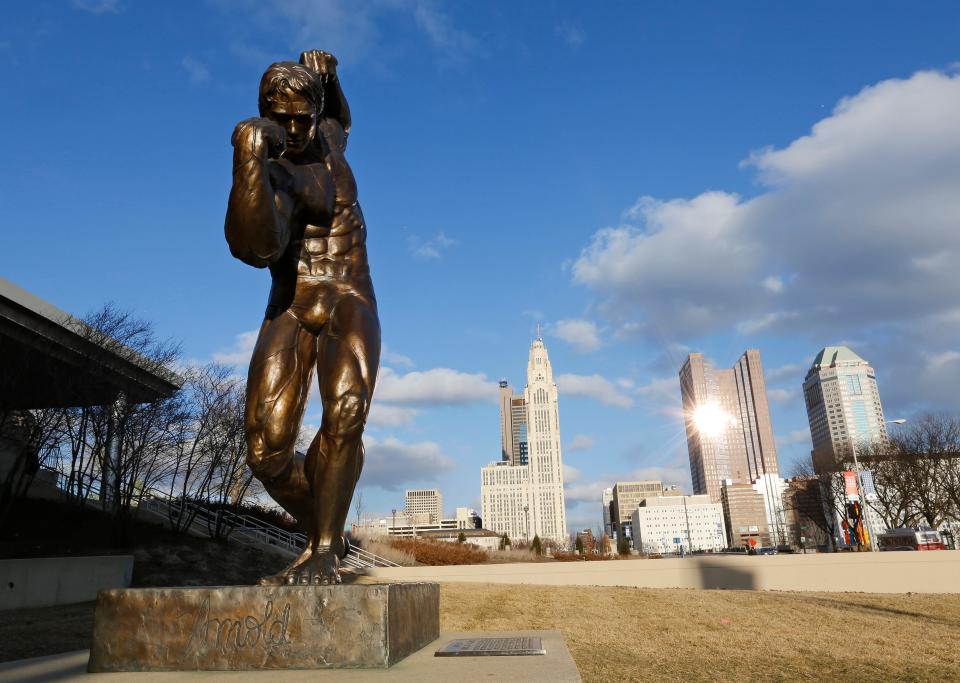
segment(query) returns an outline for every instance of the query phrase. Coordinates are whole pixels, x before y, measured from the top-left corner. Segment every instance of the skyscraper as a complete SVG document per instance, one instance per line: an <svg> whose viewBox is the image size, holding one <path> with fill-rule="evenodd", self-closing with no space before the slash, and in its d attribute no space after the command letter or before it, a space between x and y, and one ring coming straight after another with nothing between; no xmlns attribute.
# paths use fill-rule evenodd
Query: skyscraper
<svg viewBox="0 0 960 683"><path fill-rule="evenodd" d="M860 446L888 438L874 370L869 364L846 346L830 346L819 352L806 376L803 387L813 447L812 455L815 469L819 472L832 466L837 456L850 453L851 445Z"/></svg>
<svg viewBox="0 0 960 683"><path fill-rule="evenodd" d="M518 398L522 401L523 417L512 415L509 426L505 417L509 387L502 381L500 389L502 455L500 461L481 469L482 517L487 528L516 537L532 539L534 535L562 543L567 539L558 407L558 395L547 351L541 338L537 338L531 346L528 359L527 381L522 398L510 396L511 414L519 408ZM512 443L510 452L506 449L508 426Z"/></svg>
<svg viewBox="0 0 960 683"><path fill-rule="evenodd" d="M715 502L721 502L723 482L727 480L754 481L766 475L778 475L779 469L760 353L757 349L748 349L731 369L718 369L709 364L700 353L691 353L679 371L680 383L694 494L706 494Z"/></svg>
<svg viewBox="0 0 960 683"><path fill-rule="evenodd" d="M528 449L526 415L526 402L524 396L514 395L506 380L500 380L499 387L501 430L501 460L512 465L521 465L528 464Z"/></svg>
<svg viewBox="0 0 960 683"><path fill-rule="evenodd" d="M604 532L609 538L613 538L614 534L614 529L612 524L611 509L611 505L613 501L613 488L611 487L603 490L601 496L602 508L603 526Z"/></svg>

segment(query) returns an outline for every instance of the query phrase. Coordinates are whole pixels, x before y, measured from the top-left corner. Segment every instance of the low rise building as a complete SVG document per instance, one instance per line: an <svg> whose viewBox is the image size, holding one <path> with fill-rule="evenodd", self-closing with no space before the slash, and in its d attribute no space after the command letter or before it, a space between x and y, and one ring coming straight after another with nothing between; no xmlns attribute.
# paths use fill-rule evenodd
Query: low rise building
<svg viewBox="0 0 960 683"><path fill-rule="evenodd" d="M463 530L442 530L421 532L418 537L434 541L455 543L460 542L462 536L464 542L489 550L498 550L502 536L493 531L486 529L467 529Z"/></svg>
<svg viewBox="0 0 960 683"><path fill-rule="evenodd" d="M631 523L633 511L640 505L641 501L647 498L659 497L663 495L663 486L661 481L653 480L643 480L645 481L617 482L614 486L612 492L613 496L610 508L611 512L611 523L614 535L618 538L632 538Z"/></svg>
<svg viewBox="0 0 960 683"><path fill-rule="evenodd" d="M432 521L430 513L423 512L414 514L398 511L388 517L368 518L352 526L353 533L361 535L378 536L419 537L429 532L442 531L451 531L455 532L481 529L481 519L475 510L464 507L457 507L455 517Z"/></svg>
<svg viewBox="0 0 960 683"><path fill-rule="evenodd" d="M687 551L717 551L726 548L727 540L722 505L711 502L708 495L664 496L644 499L633 512L631 516L634 548L643 552L668 553L678 553L682 548Z"/></svg>
<svg viewBox="0 0 960 683"><path fill-rule="evenodd" d="M404 511L410 515L425 514L429 515L430 522L437 523L443 516L443 501L441 492L437 489L421 489L417 490L407 490L405 493L405 504Z"/></svg>

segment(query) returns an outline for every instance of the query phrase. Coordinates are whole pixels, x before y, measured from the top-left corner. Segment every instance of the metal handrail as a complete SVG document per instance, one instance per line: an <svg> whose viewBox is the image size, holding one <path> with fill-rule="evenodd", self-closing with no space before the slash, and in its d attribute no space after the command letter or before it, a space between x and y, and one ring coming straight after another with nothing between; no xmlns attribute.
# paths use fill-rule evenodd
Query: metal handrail
<svg viewBox="0 0 960 683"><path fill-rule="evenodd" d="M304 534L286 530L251 516L223 510L212 511L208 508L193 501L176 498L149 486L143 490L140 505L146 503L147 507L160 508L156 513L179 516L179 512L170 510L176 505L193 513L194 517L190 527L204 522L207 533L211 533L211 524L225 523L231 529L227 536L228 540L235 537L241 544L246 539L248 545L272 545L295 555L301 553L308 540ZM374 567L396 567L400 565L356 546L351 546L343 561L345 565L357 568ZM100 495L100 487L96 478L87 473L76 473L89 493ZM40 466L56 475L56 486L65 492L69 477L58 470L47 466Z"/></svg>

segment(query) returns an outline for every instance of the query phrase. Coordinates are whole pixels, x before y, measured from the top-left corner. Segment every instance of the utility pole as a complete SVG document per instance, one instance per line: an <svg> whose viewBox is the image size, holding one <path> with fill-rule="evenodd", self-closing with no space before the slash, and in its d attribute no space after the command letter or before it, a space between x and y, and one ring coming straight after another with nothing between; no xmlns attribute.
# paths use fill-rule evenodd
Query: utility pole
<svg viewBox="0 0 960 683"><path fill-rule="evenodd" d="M686 496L682 496L683 502L684 511L686 522L687 548L688 552L692 552L692 546L688 513Z"/></svg>

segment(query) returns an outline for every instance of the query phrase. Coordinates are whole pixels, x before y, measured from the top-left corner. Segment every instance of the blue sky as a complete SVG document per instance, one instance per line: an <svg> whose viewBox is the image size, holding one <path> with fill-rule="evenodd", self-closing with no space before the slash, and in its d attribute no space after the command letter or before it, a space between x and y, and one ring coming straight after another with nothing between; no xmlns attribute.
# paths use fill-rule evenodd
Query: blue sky
<svg viewBox="0 0 960 683"><path fill-rule="evenodd" d="M782 469L810 453L800 386L813 355L824 345L846 342L875 365L887 417L960 409L960 283L951 266L960 253L960 79L957 74L960 9L953 3L817 3L607 3L595 10L578 3L436 3L414 0L163 3L81 0L7 7L0 35L7 163L0 173L0 275L79 315L111 300L154 322L161 334L181 339L189 359L244 362L265 303L269 275L231 259L221 232L230 178L230 134L236 121L255 114L257 81L265 66L313 47L335 52L355 120L347 154L358 179L386 349L368 435L368 466L361 482L368 512L400 507L404 487L439 485L448 508L479 505L479 467L499 456L495 381L503 376L522 389L528 346L540 321L558 379L570 526L596 526L600 490L619 479L653 475L690 489L676 373L686 353L695 349L728 367L747 346L763 351Z"/></svg>

